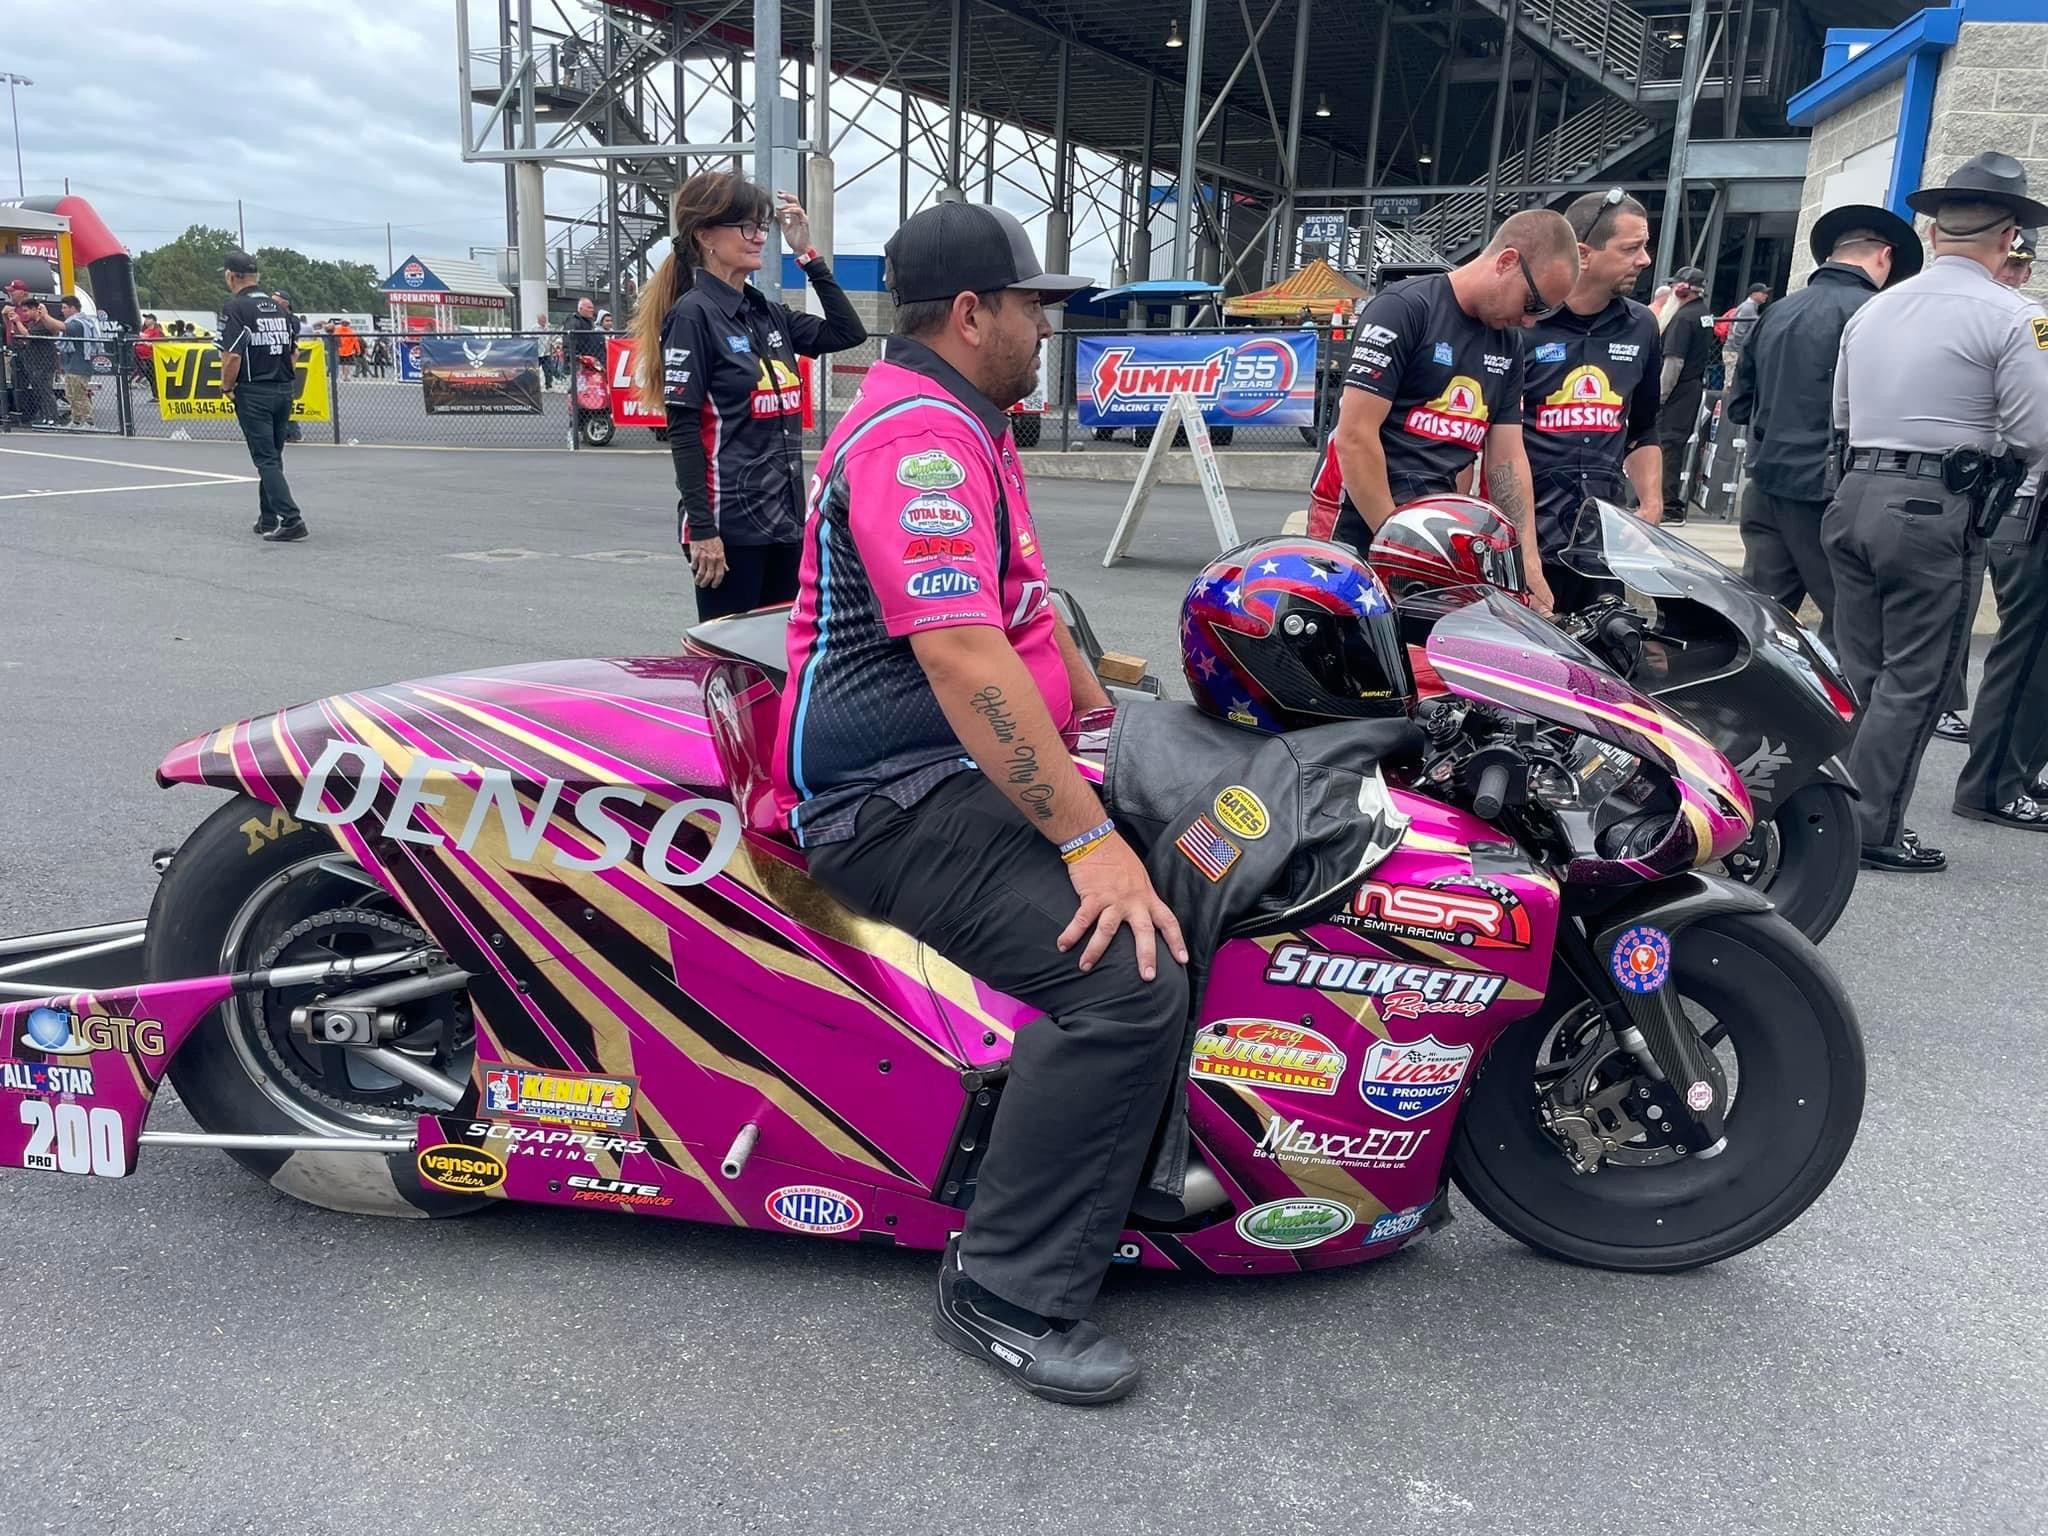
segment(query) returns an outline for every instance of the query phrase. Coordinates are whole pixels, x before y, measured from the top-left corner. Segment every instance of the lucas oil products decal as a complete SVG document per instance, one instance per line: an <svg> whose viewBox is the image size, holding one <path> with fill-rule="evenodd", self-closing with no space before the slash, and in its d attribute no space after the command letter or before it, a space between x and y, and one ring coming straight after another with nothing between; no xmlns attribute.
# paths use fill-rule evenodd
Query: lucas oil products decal
<svg viewBox="0 0 2048 1536"><path fill-rule="evenodd" d="M1362 1097L1373 1107L1402 1121L1417 1119L1454 1100L1474 1054L1470 1045L1449 1046L1432 1035L1416 1042L1383 1041L1376 1042L1367 1053L1360 1080Z"/></svg>

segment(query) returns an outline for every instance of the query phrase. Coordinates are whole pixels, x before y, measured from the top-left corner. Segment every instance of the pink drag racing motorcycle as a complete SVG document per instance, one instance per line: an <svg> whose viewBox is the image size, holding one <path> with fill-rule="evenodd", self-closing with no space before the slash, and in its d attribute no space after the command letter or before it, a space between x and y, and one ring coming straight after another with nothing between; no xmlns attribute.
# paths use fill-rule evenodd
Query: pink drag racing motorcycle
<svg viewBox="0 0 2048 1536"><path fill-rule="evenodd" d="M222 727L172 750L157 777L228 793L170 860L143 925L11 941L1 961L0 1167L113 1178L133 1172L141 1147L217 1146L294 1198L340 1211L438 1217L510 1199L940 1250L969 1202L1014 1037L1035 1015L899 932L838 908L777 830L767 785L786 616L772 612L699 628L686 655L519 666L350 692ZM1818 1196L1847 1156L1864 1102L1864 1057L1850 1002L1816 949L1752 890L1698 872L1750 836L1751 803L1733 767L1698 734L1551 626L1496 592L1441 593L1426 652L1449 691L1420 707L1426 753L1378 767L1385 838L1364 878L1285 930L1231 935L1216 953L1187 1077L1191 1157L1179 1213L1128 1222L1118 1262L1236 1274L1330 1267L1380 1257L1447 1219L1450 1180L1496 1225L1543 1252L1611 1269L1670 1272L1723 1259L1779 1232ZM144 1131L152 1099L167 1074L201 1132ZM140 945L141 984L95 985L79 968ZM1217 799L1216 819L1250 837L1263 811L1233 791Z"/></svg>

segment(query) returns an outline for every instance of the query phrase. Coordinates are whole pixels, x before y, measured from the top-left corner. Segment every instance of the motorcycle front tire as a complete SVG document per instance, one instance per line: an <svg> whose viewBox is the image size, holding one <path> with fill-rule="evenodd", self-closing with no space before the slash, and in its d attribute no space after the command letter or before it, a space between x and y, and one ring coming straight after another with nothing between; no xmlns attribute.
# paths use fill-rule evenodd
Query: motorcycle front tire
<svg viewBox="0 0 2048 1536"><path fill-rule="evenodd" d="M1538 1053L1562 1014L1584 996L1565 983L1533 1014L1508 1028L1479 1065L1452 1137L1453 1178L1460 1190L1493 1225L1538 1251L1576 1263L1624 1272L1678 1272L1724 1260L1781 1232L1818 1198L1842 1166L1859 1126L1865 1092L1865 1055L1852 1006L1833 972L1810 941L1778 913L1719 912L1673 934L1670 985L1714 1022L1708 1031L1725 1030L1734 1058L1724 1148L1711 1158L1686 1157L1654 1167L1606 1163L1593 1173L1578 1173L1539 1116L1534 1077Z"/></svg>
<svg viewBox="0 0 2048 1536"><path fill-rule="evenodd" d="M1820 779L1806 785L1779 805L1772 819L1780 838L1778 870L1764 892L1783 916L1817 944L1827 936L1848 904L1860 869L1860 844L1855 799L1844 787Z"/></svg>

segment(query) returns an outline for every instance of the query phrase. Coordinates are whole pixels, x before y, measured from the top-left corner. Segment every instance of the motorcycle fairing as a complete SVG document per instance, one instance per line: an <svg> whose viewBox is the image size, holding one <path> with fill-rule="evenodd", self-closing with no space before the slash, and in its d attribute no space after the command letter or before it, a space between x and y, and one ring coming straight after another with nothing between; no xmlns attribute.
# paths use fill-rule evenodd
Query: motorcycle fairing
<svg viewBox="0 0 2048 1536"><path fill-rule="evenodd" d="M136 1167L139 1138L167 1063L197 1023L232 991L225 976L56 996L0 1005L0 1167L121 1178ZM52 1036L58 1026L68 1031L60 1039Z"/></svg>

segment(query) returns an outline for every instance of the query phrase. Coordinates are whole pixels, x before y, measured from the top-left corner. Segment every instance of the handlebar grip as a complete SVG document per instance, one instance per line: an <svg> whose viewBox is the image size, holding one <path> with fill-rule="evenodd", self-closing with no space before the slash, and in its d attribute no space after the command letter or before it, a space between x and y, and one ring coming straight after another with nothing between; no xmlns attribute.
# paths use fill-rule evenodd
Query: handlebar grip
<svg viewBox="0 0 2048 1536"><path fill-rule="evenodd" d="M1482 770L1473 796L1472 807L1474 814L1483 820L1491 820L1501 814L1509 788L1509 772L1505 765L1496 761L1487 764Z"/></svg>

